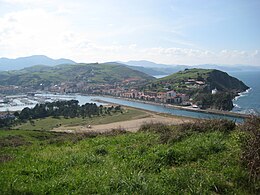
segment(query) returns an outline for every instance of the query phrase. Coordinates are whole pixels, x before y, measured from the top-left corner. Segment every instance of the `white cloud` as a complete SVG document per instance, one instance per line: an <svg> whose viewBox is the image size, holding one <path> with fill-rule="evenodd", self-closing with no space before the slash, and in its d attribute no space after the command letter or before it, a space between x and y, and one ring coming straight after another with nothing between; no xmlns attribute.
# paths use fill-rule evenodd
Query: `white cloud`
<svg viewBox="0 0 260 195"><path fill-rule="evenodd" d="M5 52L10 56L29 55L37 53L46 53L46 51L49 55L53 51L52 55L56 55L63 54L62 51L65 45L64 37L68 34L69 28L69 24L62 19L58 16L47 12L41 9L27 9L27 10L16 12L10 13L1 18L0 19L0 27L1 25L0 34L0 55L4 55L2 47L5 46Z"/></svg>
<svg viewBox="0 0 260 195"><path fill-rule="evenodd" d="M84 62L97 62L116 61L121 60L119 61L138 60L148 60L160 63L171 64L185 64L189 65L200 64L212 63L217 64L250 64L257 65L260 60L260 55L256 56L257 51L247 52L245 51L229 50L213 52L214 51L203 50L184 48L165 48L161 47L147 48L143 48L139 47L135 44L125 45L100 45L92 43L88 43L86 47L82 48L74 48L80 52L77 52L77 57L80 61Z"/></svg>
<svg viewBox="0 0 260 195"><path fill-rule="evenodd" d="M19 4L20 5L26 5L35 6L40 5L38 6L42 5L40 6L44 5L48 5L52 4L52 5L56 2L53 0L0 0L0 4L1 2L15 5ZM56 1L57 3L57 0Z"/></svg>
<svg viewBox="0 0 260 195"><path fill-rule="evenodd" d="M118 24L108 23L105 27L102 21L91 21L91 17L80 18L80 24L74 24L75 18L68 20L77 10L73 9L69 9L69 5L73 1L67 1L63 4L58 1L42 0L37 1L33 0L0 0L0 3L3 2L26 5L25 8L19 11L9 13L0 17L0 57L12 57L12 58L37 54L43 54L55 58L59 58L64 57L83 62L94 62L138 60L143 59L149 60L161 63L174 64L202 64L206 63L229 64L249 64L260 65L260 54L259 50L250 51L234 50L224 50L216 51L197 49L195 45L187 41L175 38L174 36L170 39L164 39L175 45L180 45L184 48L175 47L157 46L140 46L142 42L137 40L135 35L137 31L144 32L142 35L148 34L152 29L151 24L142 25L142 23L134 25L126 23ZM179 31L174 31L171 33L182 35ZM77 25L84 25L82 28ZM121 40L116 38L121 37Z"/></svg>
<svg viewBox="0 0 260 195"><path fill-rule="evenodd" d="M221 64L250 64L259 65L260 59L260 55L258 54L258 50L254 51L247 51L229 50L213 51L196 49L184 48L148 48L144 50L149 56L153 58L153 60L165 63L172 64L191 64L189 65L196 64L212 63Z"/></svg>

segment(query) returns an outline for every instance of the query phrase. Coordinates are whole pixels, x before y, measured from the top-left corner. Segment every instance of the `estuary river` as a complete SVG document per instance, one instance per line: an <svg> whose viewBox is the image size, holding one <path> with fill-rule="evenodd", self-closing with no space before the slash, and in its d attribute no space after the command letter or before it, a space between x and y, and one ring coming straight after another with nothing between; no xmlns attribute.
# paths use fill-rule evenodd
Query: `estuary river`
<svg viewBox="0 0 260 195"><path fill-rule="evenodd" d="M0 107L0 111L8 111L6 110L12 111L21 110L25 107L34 107L36 103L37 102L41 103L50 101L63 100L69 100L73 99L78 100L80 105L87 103L95 103L99 105L102 104L106 104L95 100L99 100L113 103L147 110L162 113L166 113L174 115L188 117L206 119L219 118L223 118L227 119L232 120L239 123L243 122L243 119L239 117L229 116L217 114L204 113L195 111L183 110L172 108L166 107L162 105L156 105L140 102L133 101L129 101L124 99L108 97L98 96L73 95L65 95L43 94L36 94L35 96L31 97L27 96L23 96L19 97L20 96L11 97L17 102L26 102L28 103L24 105L20 105L18 104L15 106L9 105Z"/></svg>

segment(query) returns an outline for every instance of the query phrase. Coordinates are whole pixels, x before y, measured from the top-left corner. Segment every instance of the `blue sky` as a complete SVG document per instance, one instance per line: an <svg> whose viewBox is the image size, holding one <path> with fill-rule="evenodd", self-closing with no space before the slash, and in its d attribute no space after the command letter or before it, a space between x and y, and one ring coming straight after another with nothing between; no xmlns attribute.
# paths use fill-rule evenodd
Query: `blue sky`
<svg viewBox="0 0 260 195"><path fill-rule="evenodd" d="M219 64L243 64L260 65L260 11L260 0L254 0L139 0L0 0L0 57L8 57L13 58L30 55L41 54L56 58L69 58L79 62L95 62L141 60L148 60L160 63L173 64L204 64L208 63Z"/></svg>

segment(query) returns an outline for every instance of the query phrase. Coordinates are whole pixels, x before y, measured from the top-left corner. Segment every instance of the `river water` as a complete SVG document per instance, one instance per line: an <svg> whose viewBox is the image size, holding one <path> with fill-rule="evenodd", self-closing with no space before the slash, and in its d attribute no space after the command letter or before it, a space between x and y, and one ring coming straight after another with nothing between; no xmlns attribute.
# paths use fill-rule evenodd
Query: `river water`
<svg viewBox="0 0 260 195"><path fill-rule="evenodd" d="M80 105L87 103L96 103L97 105L104 104L94 100L99 100L113 103L128 106L147 110L157 112L163 113L167 113L173 115L189 117L202 119L223 118L235 121L236 122L240 123L244 120L243 119L238 117L227 116L216 114L212 114L204 113L193 111L181 110L173 108L169 108L162 105L153 105L151 104L132 101L128 101L123 99L99 96L95 96L73 95L64 95L44 94L36 94L36 96L34 97L14 97L14 99L19 99L26 98L28 103L28 101L33 101L35 102L29 105L17 106L0 107L0 111L4 111L8 110L10 111L21 110L25 107L34 107L36 101L41 102L45 102L59 100L69 100L73 99L78 100Z"/></svg>

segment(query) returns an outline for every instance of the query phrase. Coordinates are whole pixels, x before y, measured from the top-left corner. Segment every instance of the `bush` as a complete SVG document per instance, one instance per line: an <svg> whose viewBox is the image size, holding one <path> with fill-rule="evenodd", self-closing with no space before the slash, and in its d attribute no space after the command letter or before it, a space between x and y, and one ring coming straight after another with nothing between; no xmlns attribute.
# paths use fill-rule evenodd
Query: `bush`
<svg viewBox="0 0 260 195"><path fill-rule="evenodd" d="M130 133L128 132L123 128L119 127L115 129L113 129L110 131L103 132L102 135L109 136L114 136L123 134Z"/></svg>
<svg viewBox="0 0 260 195"><path fill-rule="evenodd" d="M146 132L152 132L159 133L160 135L160 142L163 143L171 143L177 141L179 141L195 132L211 132L216 131L225 132L229 132L235 129L236 125L233 121L228 120L224 119L214 119L210 120L198 120L194 122L186 123L181 124L176 126L172 125L172 126L161 123L146 123L141 126L139 130L139 131Z"/></svg>
<svg viewBox="0 0 260 195"><path fill-rule="evenodd" d="M189 133L186 131L181 131L175 126L172 125L172 126L161 123L145 123L140 127L139 131L146 132L154 132L160 134L160 143L166 144L164 143L171 143L177 141L179 141Z"/></svg>
<svg viewBox="0 0 260 195"><path fill-rule="evenodd" d="M235 122L225 119L213 119L209 120L198 120L195 122L181 124L179 127L181 131L190 131L205 132L214 131L229 132L235 129L236 125Z"/></svg>
<svg viewBox="0 0 260 195"><path fill-rule="evenodd" d="M243 162L247 167L249 171L250 180L254 182L255 182L260 179L260 117L252 116L251 118L247 119L245 123L241 126L241 130L246 131L248 134L247 138L244 140L243 147L242 160Z"/></svg>
<svg viewBox="0 0 260 195"><path fill-rule="evenodd" d="M162 133L169 132L170 130L169 126L165 124L161 123L154 123L150 122L152 123L146 123L142 124L139 130L140 131L145 132L149 132Z"/></svg>

